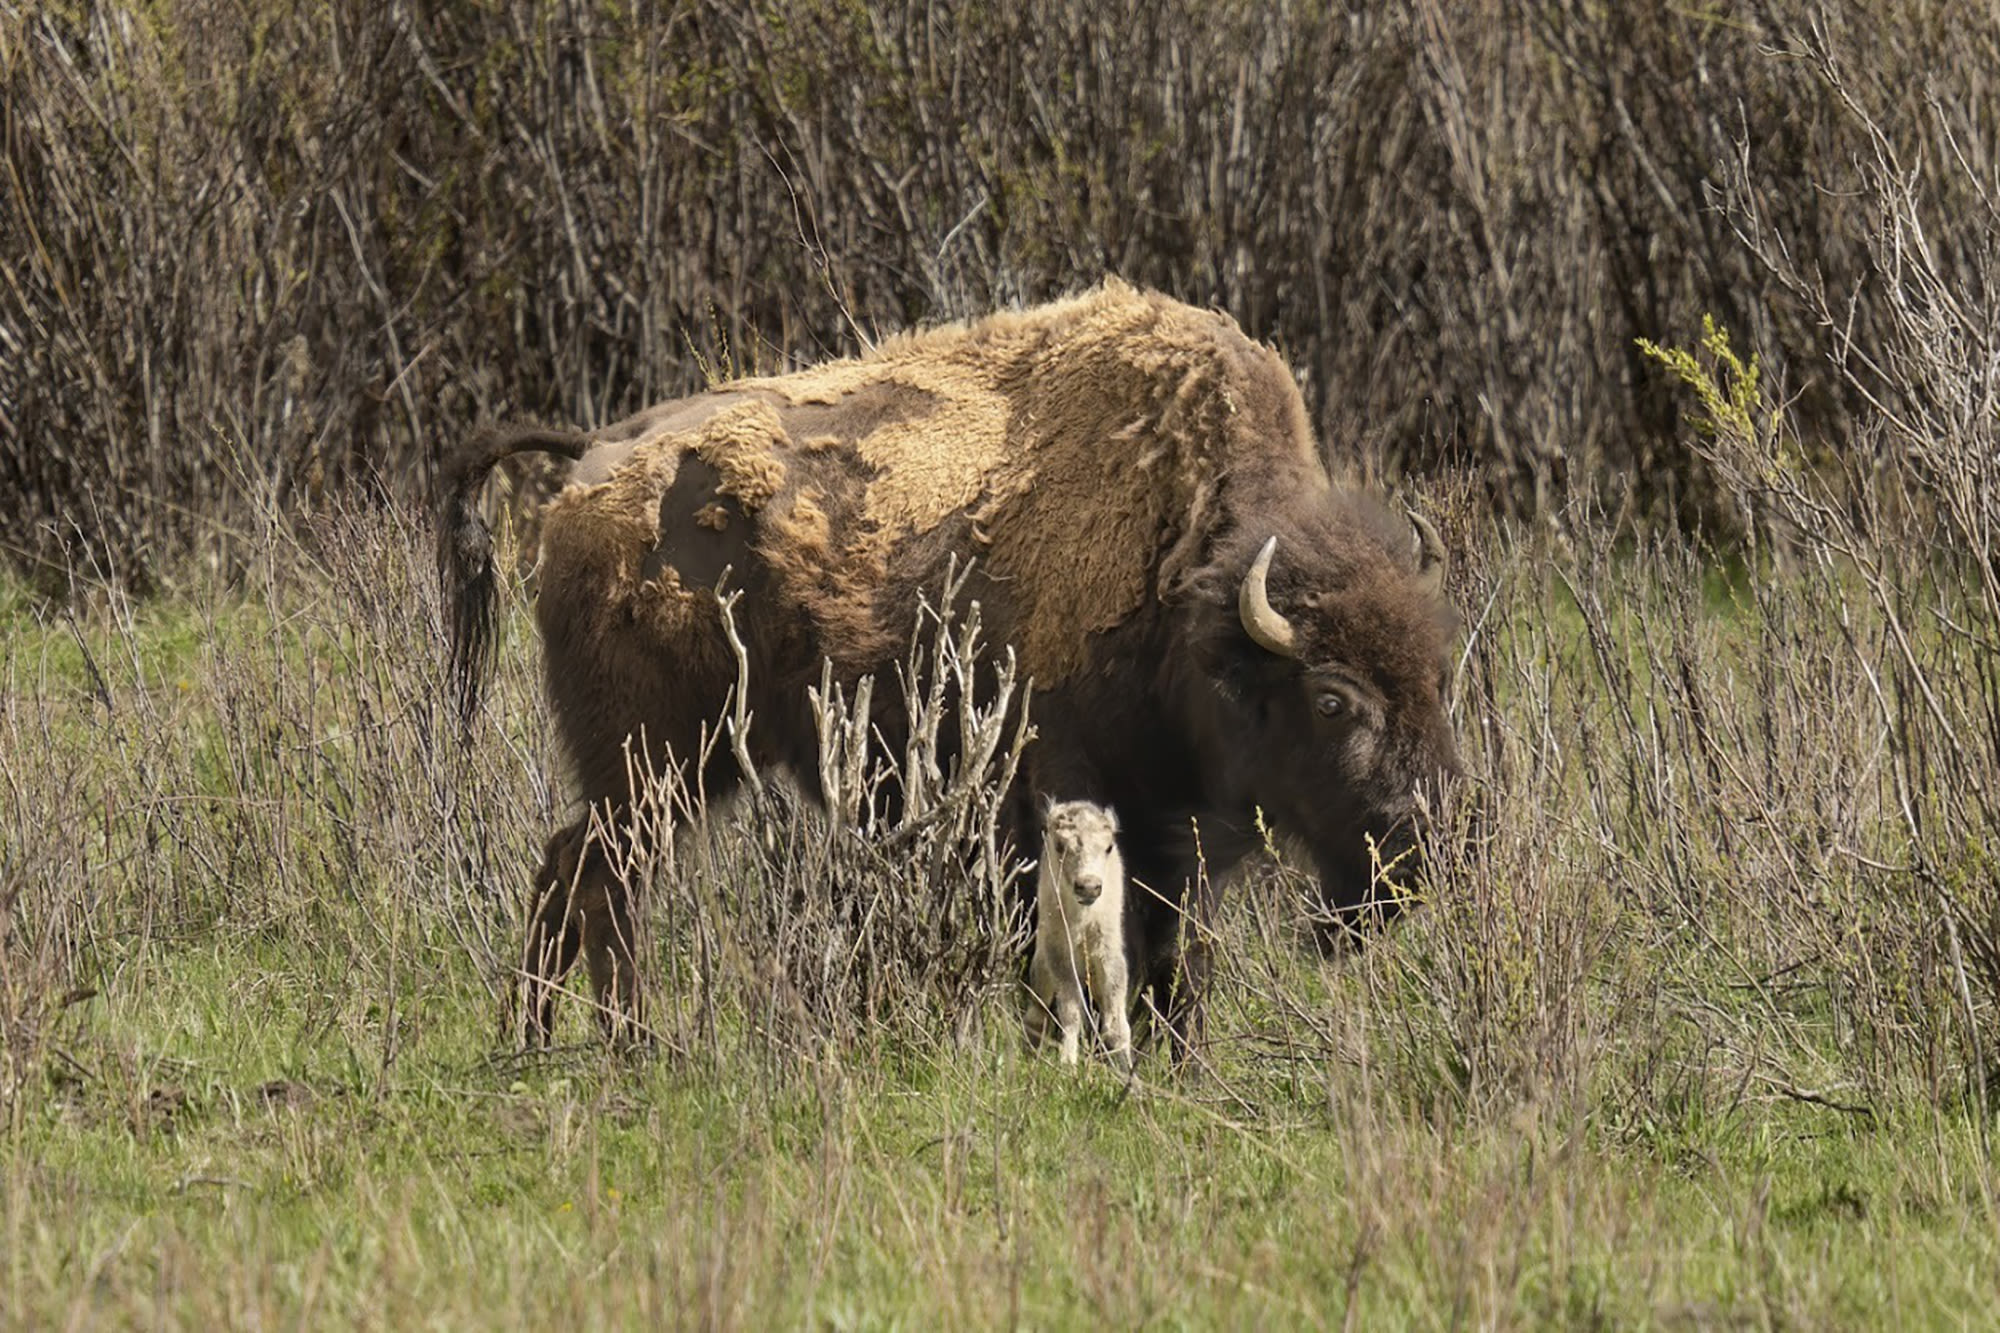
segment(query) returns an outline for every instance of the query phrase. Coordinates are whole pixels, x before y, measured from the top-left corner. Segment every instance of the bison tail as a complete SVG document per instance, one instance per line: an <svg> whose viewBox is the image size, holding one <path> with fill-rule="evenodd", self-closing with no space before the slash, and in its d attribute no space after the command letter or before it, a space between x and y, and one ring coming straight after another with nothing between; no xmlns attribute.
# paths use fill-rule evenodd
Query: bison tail
<svg viewBox="0 0 2000 1333"><path fill-rule="evenodd" d="M450 673L462 726L469 727L478 710L480 693L492 666L495 581L491 534L478 505L482 485L493 467L503 459L519 452L549 452L576 460L590 443L586 434L533 427L487 427L477 432L444 461L439 471L435 498L439 564L450 642Z"/></svg>

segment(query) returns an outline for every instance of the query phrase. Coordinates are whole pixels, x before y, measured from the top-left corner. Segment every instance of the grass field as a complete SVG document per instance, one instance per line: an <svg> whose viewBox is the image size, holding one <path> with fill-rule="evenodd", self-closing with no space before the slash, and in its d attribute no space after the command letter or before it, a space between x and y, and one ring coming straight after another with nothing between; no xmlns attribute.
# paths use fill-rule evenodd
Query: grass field
<svg viewBox="0 0 2000 1333"><path fill-rule="evenodd" d="M518 592L496 687L470 749L457 746L440 686L443 651L424 535L377 516L323 520L236 579L139 606L99 593L72 615L0 590L0 1325L59 1326L1574 1327L1984 1327L2000 1307L2000 1234L1987 1093L1999 969L1985 667L1935 569L1782 561L1721 573L1669 542L1616 543L1581 516L1564 542L1472 529L1457 596L1469 622L1456 711L1485 837L1440 855L1426 904L1357 954L1325 960L1301 941L1299 877L1278 858L1255 867L1230 892L1206 1064L1180 1072L1151 1055L1128 1084L1101 1061L1073 1075L1022 1049L1005 969L903 995L857 980L817 992L767 933L771 882L746 811L716 811L655 886L648 1052L608 1054L573 1003L556 1053L522 1057L500 1041L500 999L526 877L563 803ZM783 938L847 951L887 946L808 915Z"/></svg>

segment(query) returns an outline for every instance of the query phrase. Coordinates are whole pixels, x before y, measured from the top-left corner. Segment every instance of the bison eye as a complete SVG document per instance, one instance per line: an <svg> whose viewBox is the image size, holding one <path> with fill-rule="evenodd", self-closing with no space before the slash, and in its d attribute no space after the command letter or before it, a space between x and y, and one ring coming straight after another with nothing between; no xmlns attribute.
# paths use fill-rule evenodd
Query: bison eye
<svg viewBox="0 0 2000 1333"><path fill-rule="evenodd" d="M1320 716L1331 718L1341 715L1346 709L1346 702L1339 693L1332 691L1320 693L1315 704Z"/></svg>

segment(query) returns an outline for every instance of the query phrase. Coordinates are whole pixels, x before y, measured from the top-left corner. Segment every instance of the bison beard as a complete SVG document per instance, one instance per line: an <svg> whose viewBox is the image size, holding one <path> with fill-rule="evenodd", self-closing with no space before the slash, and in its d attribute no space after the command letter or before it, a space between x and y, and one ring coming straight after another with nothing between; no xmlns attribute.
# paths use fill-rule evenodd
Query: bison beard
<svg viewBox="0 0 2000 1333"><path fill-rule="evenodd" d="M440 472L440 557L450 600L454 672L469 719L490 653L491 554L476 503L483 478L508 453L538 449L576 459L570 484L544 514L538 611L551 707L574 769L584 814L549 842L523 959L525 1036L548 1039L554 989L581 952L613 1034L639 1019L629 900L586 828L625 826L628 739L688 764L737 678L716 598L722 570L747 594L735 613L750 662L753 761L783 767L816 796L815 732L805 693L827 661L841 684L892 668L925 593L935 596L952 564L977 561L966 592L1034 680L1038 734L1013 801L1015 846L1029 846L1041 801L1085 799L1119 810L1130 877L1135 1000L1156 1007L1183 1050L1197 1037L1215 884L1262 841L1257 816L1311 849L1328 913L1365 908L1375 888L1372 851L1410 843L1423 789L1458 771L1442 697L1452 619L1441 597L1444 552L1434 532L1328 480L1290 372L1228 319L1114 282L1066 302L893 339L868 356L667 403L589 436L530 430L479 434ZM893 750L908 726L893 691L877 691L877 725ZM713 795L740 780L731 757L717 754L699 777Z"/></svg>

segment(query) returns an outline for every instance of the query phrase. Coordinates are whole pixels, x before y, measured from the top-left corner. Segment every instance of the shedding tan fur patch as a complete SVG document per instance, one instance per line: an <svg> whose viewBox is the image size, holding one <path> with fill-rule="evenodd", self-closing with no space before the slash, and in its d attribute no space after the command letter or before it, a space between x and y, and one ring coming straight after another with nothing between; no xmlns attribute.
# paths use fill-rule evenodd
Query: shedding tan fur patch
<svg viewBox="0 0 2000 1333"><path fill-rule="evenodd" d="M657 537L659 497L672 482L680 459L676 451L655 448L636 452L609 482L568 488L549 505L543 527L543 596L562 593L573 580L578 591L589 586L585 580L604 578L597 594L608 591L627 596L639 580L639 565Z"/></svg>
<svg viewBox="0 0 2000 1333"><path fill-rule="evenodd" d="M867 514L891 537L927 532L955 513L971 513L995 573L1027 595L1021 648L1030 670L1049 682L1080 666L1087 634L1117 625L1142 604L1159 551L1193 518L1202 483L1216 472L1216 414L1227 406L1212 390L1221 318L1111 281L1096 291L1050 306L888 340L871 355L733 387L773 394L792 405L828 404L886 383L930 396L933 410L920 418L889 422L849 446L877 473L867 490Z"/></svg>
<svg viewBox="0 0 2000 1333"><path fill-rule="evenodd" d="M840 361L785 377L749 382L742 387L773 392L794 405L838 404L843 397L883 386L929 398L931 410L916 419L887 421L859 439L839 441L879 474L868 488L867 514L894 533L924 532L977 499L986 476L1004 459L1011 405L997 382L1000 367L981 358L964 356L964 348L939 349L923 335L890 343L872 359ZM962 338L949 339L943 329L930 337L962 345ZM817 439L805 447L825 448Z"/></svg>
<svg viewBox="0 0 2000 1333"><path fill-rule="evenodd" d="M715 502L704 506L695 513L694 520L697 524L715 531L725 531L728 523L728 511L721 503Z"/></svg>
<svg viewBox="0 0 2000 1333"><path fill-rule="evenodd" d="M668 566L636 587L633 599L634 619L649 626L656 642L667 644L680 642L683 636L706 622L702 610L704 602L713 603L713 596L684 587L676 570Z"/></svg>
<svg viewBox="0 0 2000 1333"><path fill-rule="evenodd" d="M880 531L836 535L819 493L808 487L794 496L787 510L770 518L770 537L760 549L793 605L810 606L822 640L822 649L844 665L870 666L895 652L895 641L876 614L875 595L886 577L890 542Z"/></svg>
<svg viewBox="0 0 2000 1333"><path fill-rule="evenodd" d="M833 551L833 535L828 517L821 505L819 496L813 489L806 489L796 497L788 513L777 521L777 527L786 539L785 544L796 548L810 559L826 559Z"/></svg>
<svg viewBox="0 0 2000 1333"><path fill-rule="evenodd" d="M782 451L790 443L777 412L767 403L755 401L737 404L713 416L694 432L693 451L723 475L717 493L739 500L748 513L758 510L776 494L786 479Z"/></svg>

